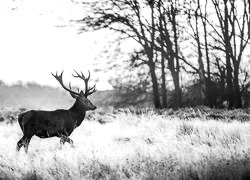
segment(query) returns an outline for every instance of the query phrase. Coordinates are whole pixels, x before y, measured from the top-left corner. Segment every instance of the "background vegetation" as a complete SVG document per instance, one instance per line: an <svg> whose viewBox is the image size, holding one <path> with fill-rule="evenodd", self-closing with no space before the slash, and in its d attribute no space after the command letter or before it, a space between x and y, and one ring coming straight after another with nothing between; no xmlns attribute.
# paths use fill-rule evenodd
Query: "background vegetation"
<svg viewBox="0 0 250 180"><path fill-rule="evenodd" d="M250 13L249 2L246 0L225 0L221 1L217 0L207 0L203 1L197 0L182 1L178 0L171 1L157 0L145 0L141 1L135 0L107 0L103 1L83 1L82 5L86 14L82 19L77 21L80 27L80 32L95 31L107 29L113 32L112 42L105 52L111 56L106 70L112 67L118 71L117 80L114 77L112 81L115 86L132 93L137 91L137 94L148 93L152 94L151 100L156 108L175 107L180 107L184 105L194 104L207 105L211 107L219 107L227 100L229 108L240 108L249 105L247 100L249 92L248 90L249 84L249 59L247 49L249 49L250 27ZM188 97L190 91L195 93L194 101ZM97 70L102 71L106 71L102 62L101 65ZM127 48L128 44L134 44L133 48ZM99 61L104 61L101 57Z"/></svg>

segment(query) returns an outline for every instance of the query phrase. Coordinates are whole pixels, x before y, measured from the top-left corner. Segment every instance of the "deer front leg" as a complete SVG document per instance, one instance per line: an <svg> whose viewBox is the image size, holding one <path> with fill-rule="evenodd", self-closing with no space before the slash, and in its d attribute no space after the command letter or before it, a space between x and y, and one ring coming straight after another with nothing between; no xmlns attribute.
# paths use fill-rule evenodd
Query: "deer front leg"
<svg viewBox="0 0 250 180"><path fill-rule="evenodd" d="M66 139L66 143L67 142L72 145L73 145L73 140L71 140L68 136Z"/></svg>
<svg viewBox="0 0 250 180"><path fill-rule="evenodd" d="M60 142L61 146L65 144L65 142L69 143L73 148L73 139L72 141L69 137L62 135L60 138Z"/></svg>

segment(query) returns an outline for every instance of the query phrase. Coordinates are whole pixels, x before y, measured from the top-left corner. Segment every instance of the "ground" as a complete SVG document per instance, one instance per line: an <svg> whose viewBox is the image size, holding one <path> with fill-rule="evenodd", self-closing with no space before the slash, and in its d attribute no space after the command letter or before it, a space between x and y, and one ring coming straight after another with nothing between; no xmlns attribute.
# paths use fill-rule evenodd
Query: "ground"
<svg viewBox="0 0 250 180"><path fill-rule="evenodd" d="M6 114L10 114L12 110L5 111L1 113L5 121L0 122L0 179L56 179L60 180L67 179L167 179L250 179L250 118L248 110L236 110L232 111L220 110L214 110L204 108L187 108L176 111L168 110L155 111L150 109L141 111L118 110L112 113L103 113L98 112L90 114L84 122L72 133L71 138L74 142L74 148L67 144L61 148L58 138L42 139L35 137L31 140L30 146L27 154L22 150L16 153L16 143L22 136L22 132L18 124L14 121L9 122ZM13 111L14 117L18 114L17 111Z"/></svg>

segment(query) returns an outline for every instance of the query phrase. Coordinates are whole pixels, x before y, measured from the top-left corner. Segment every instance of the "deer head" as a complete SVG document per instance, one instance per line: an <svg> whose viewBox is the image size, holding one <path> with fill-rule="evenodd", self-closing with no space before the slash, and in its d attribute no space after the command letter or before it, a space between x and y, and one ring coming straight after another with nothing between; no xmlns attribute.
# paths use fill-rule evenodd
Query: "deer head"
<svg viewBox="0 0 250 180"><path fill-rule="evenodd" d="M76 99L76 102L80 108L81 109L86 111L89 110L95 110L96 108L87 97L97 91L96 89L96 85L92 86L94 87L89 87L88 83L90 78L90 73L88 70L89 74L87 78L83 75L82 71L81 73L79 73L74 70L76 74L77 75L72 74L73 76L73 77L82 79L84 81L85 85L85 92L78 90L77 92L72 90L70 82L69 83L69 88L66 87L63 82L63 70L60 75L57 75L57 71L55 75L52 72L52 74L64 89L69 92L71 96L75 99Z"/></svg>

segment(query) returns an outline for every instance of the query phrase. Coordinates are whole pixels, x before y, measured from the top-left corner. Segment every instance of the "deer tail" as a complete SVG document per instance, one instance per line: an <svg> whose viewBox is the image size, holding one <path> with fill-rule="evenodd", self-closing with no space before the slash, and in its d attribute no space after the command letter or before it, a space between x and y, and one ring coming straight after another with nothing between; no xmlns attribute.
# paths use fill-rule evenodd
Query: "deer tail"
<svg viewBox="0 0 250 180"><path fill-rule="evenodd" d="M26 113L21 113L23 114L19 114L18 117L18 122L23 132L23 130L22 121L23 117L25 114Z"/></svg>

